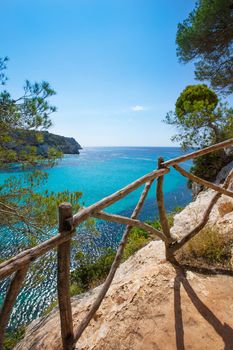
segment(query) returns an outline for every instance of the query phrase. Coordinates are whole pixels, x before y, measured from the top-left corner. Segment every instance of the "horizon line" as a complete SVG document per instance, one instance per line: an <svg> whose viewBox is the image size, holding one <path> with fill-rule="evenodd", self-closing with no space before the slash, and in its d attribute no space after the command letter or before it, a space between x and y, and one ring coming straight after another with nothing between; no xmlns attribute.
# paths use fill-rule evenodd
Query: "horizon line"
<svg viewBox="0 0 233 350"><path fill-rule="evenodd" d="M140 145L141 146L137 145L138 146L134 145L129 145L131 146L127 145L121 146L113 145L115 146L111 145L103 145L99 146L82 146L81 145L82 149L87 148L109 148L107 147L115 148L113 147L120 148L156 148L154 147L160 148L158 147L163 148L181 148L181 146L156 146Z"/></svg>

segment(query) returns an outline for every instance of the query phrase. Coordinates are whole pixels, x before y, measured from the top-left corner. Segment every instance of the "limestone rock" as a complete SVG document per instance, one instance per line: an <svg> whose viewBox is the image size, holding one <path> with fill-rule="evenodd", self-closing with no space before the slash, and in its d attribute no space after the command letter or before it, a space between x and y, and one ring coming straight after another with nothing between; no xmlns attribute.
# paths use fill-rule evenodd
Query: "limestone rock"
<svg viewBox="0 0 233 350"><path fill-rule="evenodd" d="M233 321L232 317L233 309L233 279L229 276L203 276L189 271L186 277L169 263L165 262L164 249L162 242L154 240L122 264L117 272L113 283L94 319L91 322L76 345L76 350L152 350L193 349L191 350L208 349L216 350L223 349L231 349L233 336ZM59 314L57 308L47 316L34 321L28 328L24 339L16 346L15 350L61 350ZM93 302L100 288L99 286L90 292L72 299L72 305L75 327L78 325Z"/></svg>

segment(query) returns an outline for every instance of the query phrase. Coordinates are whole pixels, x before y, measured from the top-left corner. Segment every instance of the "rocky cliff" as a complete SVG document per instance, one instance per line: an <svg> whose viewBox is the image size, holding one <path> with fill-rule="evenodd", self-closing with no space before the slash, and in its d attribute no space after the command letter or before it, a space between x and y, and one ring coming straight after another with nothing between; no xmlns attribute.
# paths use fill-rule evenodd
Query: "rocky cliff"
<svg viewBox="0 0 233 350"><path fill-rule="evenodd" d="M164 246L161 241L153 241L135 254L119 267L112 285L95 317L85 331L76 346L76 350L155 350L190 349L194 350L205 349L219 350L224 349L228 350L232 349L233 329L233 278L229 275L215 275L210 270L208 275L199 274L176 267L165 261ZM34 321L28 328L24 339L16 346L16 350L61 350L59 313L57 307L47 316ZM181 213L176 215L172 233L181 236L187 233L200 219L214 191L209 190L201 192L196 200L184 209ZM219 225L222 232L233 232L233 200L223 196L215 205L209 221L209 225ZM97 287L92 291L72 299L72 305L75 327L79 324L95 299L101 287ZM222 178L229 171L230 167L222 172Z"/></svg>
<svg viewBox="0 0 233 350"><path fill-rule="evenodd" d="M20 130L16 130L13 132L11 132L11 141L6 143L5 146L9 149L11 149L17 152L26 151L30 147L35 147L38 155L46 156L50 148L55 148L65 154L79 154L79 150L82 148L78 142L74 138L70 137L66 137L50 133L47 131L43 131L39 132L35 131Z"/></svg>

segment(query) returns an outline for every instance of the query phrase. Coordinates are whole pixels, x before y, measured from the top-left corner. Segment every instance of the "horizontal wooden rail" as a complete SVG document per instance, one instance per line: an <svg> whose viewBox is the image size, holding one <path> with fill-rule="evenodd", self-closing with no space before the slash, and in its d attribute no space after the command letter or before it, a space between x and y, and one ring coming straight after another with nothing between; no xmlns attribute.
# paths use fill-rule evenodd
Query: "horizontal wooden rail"
<svg viewBox="0 0 233 350"><path fill-rule="evenodd" d="M94 213L99 211L107 207L126 196L128 194L135 190L145 183L149 181L164 175L165 174L166 174L171 170L167 169L159 169L161 170L156 170L142 177L128 185L122 189L118 191L107 197L106 197L92 205L84 209L81 209L78 213L73 216L72 223L74 227L76 226L88 218L88 217L93 215Z"/></svg>
<svg viewBox="0 0 233 350"><path fill-rule="evenodd" d="M74 231L70 232L69 231L65 237L60 234L57 235L32 248L26 250L12 258L0 264L0 279L2 279L6 277L26 265L34 261L38 257L43 255L49 251L55 248L60 244L69 240L70 238L74 233Z"/></svg>
<svg viewBox="0 0 233 350"><path fill-rule="evenodd" d="M189 173L181 167L177 165L173 165L174 169L176 169L180 174L189 179L197 183L206 187L214 190L220 193L228 196L233 198L233 191L228 190L223 187L219 186L215 184L200 178L196 176L191 173Z"/></svg>
<svg viewBox="0 0 233 350"><path fill-rule="evenodd" d="M118 215L113 214L109 214L101 211L102 212L100 212L93 214L93 217L112 222L117 222L115 223L123 224L131 226L134 226L143 229L149 233L153 235L157 235L158 237L164 241L167 241L167 239L165 235L160 231L154 228L150 225L146 223L142 222L138 220L133 219Z"/></svg>
<svg viewBox="0 0 233 350"><path fill-rule="evenodd" d="M229 139L229 140L213 145L197 151L178 157L164 162L164 163L161 164L166 167L172 166L178 163L193 159L198 157L212 152L217 151L221 149L226 148L233 145L233 139Z"/></svg>

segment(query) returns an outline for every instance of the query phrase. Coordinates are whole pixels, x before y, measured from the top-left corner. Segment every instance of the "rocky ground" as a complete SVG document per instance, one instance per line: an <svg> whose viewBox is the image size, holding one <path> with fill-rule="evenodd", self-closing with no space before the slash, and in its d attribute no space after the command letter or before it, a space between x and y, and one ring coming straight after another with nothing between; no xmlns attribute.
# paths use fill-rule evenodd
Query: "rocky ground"
<svg viewBox="0 0 233 350"><path fill-rule="evenodd" d="M154 240L120 266L113 283L95 318L85 331L77 344L76 349L83 350L150 350L159 349L163 350L178 349L208 350L233 349L233 277L225 275L202 275L191 272L184 273L179 268L175 268L164 260L164 250L162 242ZM56 308L52 313L45 317L33 322L27 330L25 338L15 349L19 350L56 350L61 349L59 321L58 312ZM72 305L75 325L76 327L89 308L99 291L99 287L81 297L73 298Z"/></svg>

